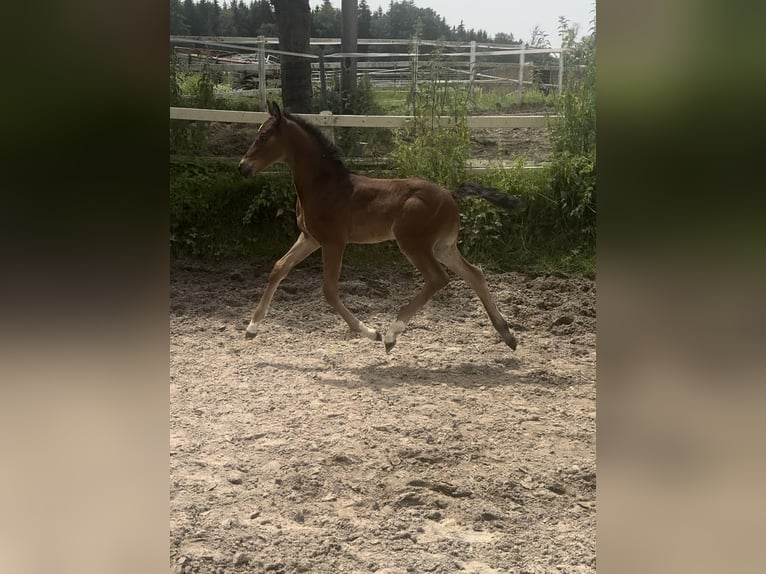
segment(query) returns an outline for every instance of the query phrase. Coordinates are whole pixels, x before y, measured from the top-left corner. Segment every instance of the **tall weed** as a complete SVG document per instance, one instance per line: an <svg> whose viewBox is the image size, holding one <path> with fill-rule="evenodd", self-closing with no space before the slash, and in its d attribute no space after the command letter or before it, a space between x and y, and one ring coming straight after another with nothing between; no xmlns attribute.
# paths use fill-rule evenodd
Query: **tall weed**
<svg viewBox="0 0 766 574"><path fill-rule="evenodd" d="M596 140L595 21L590 34L579 41L575 40L577 29L561 17L560 26L562 46L570 50L565 56L582 69L581 74L569 73L566 79L564 91L557 101L557 111L561 120L551 128L550 135L553 146L553 160L551 164L551 194L558 207L558 223L562 232L571 235L572 239L591 243L595 240L596 226Z"/></svg>
<svg viewBox="0 0 766 574"><path fill-rule="evenodd" d="M422 80L412 93L410 102L416 111L413 121L397 132L392 159L396 175L400 177L420 177L434 181L449 188L454 188L465 180L465 167L470 146L467 124L469 92L463 85L448 82L449 71L441 58L435 57L419 70ZM450 124L444 127L438 123L439 116L450 117Z"/></svg>
<svg viewBox="0 0 766 574"><path fill-rule="evenodd" d="M176 55L171 52L170 59L170 106L191 107L210 109L218 108L221 98L216 98L215 89L217 72L205 61L200 72L194 73L184 73ZM170 121L170 152L175 153L181 151L198 152L202 147L209 133L209 122L174 120Z"/></svg>

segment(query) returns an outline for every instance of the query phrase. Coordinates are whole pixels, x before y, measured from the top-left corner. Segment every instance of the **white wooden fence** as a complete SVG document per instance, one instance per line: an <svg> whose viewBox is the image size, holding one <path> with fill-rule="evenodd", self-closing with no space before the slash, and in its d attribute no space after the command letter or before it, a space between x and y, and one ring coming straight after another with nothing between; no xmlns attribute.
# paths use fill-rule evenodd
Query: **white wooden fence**
<svg viewBox="0 0 766 574"><path fill-rule="evenodd" d="M402 127L409 121L414 120L413 116L349 115L334 115L328 112L320 114L294 114L330 132L329 137L334 128L356 127L367 128L385 128L394 129ZM170 107L170 119L193 121L209 121L231 123L247 123L260 124L270 116L267 112L257 112ZM466 126L470 129L492 128L501 129L528 128L545 128L559 119L556 115L507 115L503 116L468 116ZM467 167L470 171L483 171L497 165L510 166L516 162L508 161L468 160ZM440 125L449 125L453 120L447 116L437 120ZM541 165L525 165L525 169L538 169Z"/></svg>
<svg viewBox="0 0 766 574"><path fill-rule="evenodd" d="M321 127L334 128L339 127L386 128L393 129L402 127L406 122L413 120L413 116L363 115L334 115L326 112L321 114L294 114ZM233 123L254 123L259 124L265 121L269 115L267 112L257 112L170 107L170 119L197 121L207 121ZM545 128L551 123L557 121L558 116L552 115L505 115L501 116L468 116L467 121L468 129L485 128ZM453 120L449 117L442 117L437 121L441 125L449 125Z"/></svg>
<svg viewBox="0 0 766 574"><path fill-rule="evenodd" d="M259 78L259 89L262 106L266 105L267 56L272 55L290 55L309 59L317 70L320 64L333 68L341 67L341 62L348 59L365 61L364 69L374 60L378 75L385 77L392 73L399 74L408 69L412 81L417 82L418 62L430 59L434 54L421 53L420 46L436 46L445 49L438 57L451 59L452 72L463 75L466 82L474 84L484 81L511 81L517 84L520 103L523 99L524 86L532 84L525 79L525 57L536 54L555 54L558 60L558 81L556 87L561 94L563 82L565 48L530 48L524 45L510 45L469 42L443 42L423 40L371 39L358 39L358 45L407 45L407 52L356 52L352 53L336 52L322 55L321 59L317 54L285 52L269 46L279 43L277 38L215 37L170 36L170 44L176 46L199 46L203 50L211 50L235 52L251 52L258 55L253 61L240 63L222 62L216 65L223 70L257 71ZM476 61L492 56L514 56L518 58L518 79L504 78L478 73ZM341 45L341 39L311 38L310 45L319 47ZM407 57L406 61L391 61L391 58ZM466 70L457 69L461 64Z"/></svg>

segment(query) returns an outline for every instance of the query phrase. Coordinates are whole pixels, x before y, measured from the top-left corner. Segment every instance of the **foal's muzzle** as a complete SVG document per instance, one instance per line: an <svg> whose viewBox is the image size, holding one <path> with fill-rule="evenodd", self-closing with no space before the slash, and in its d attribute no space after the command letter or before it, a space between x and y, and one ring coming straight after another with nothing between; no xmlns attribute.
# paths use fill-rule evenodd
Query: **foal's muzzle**
<svg viewBox="0 0 766 574"><path fill-rule="evenodd" d="M238 169L241 175L245 177L248 177L251 173L251 166L243 160L239 162Z"/></svg>

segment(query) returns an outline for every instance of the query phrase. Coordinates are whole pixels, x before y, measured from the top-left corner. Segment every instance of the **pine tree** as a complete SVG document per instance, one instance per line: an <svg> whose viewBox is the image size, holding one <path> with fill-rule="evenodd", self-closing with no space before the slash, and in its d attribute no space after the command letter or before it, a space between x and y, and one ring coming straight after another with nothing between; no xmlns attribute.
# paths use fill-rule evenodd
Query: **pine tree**
<svg viewBox="0 0 766 574"><path fill-rule="evenodd" d="M186 21L184 5L181 2L181 0L170 0L169 13L169 29L171 35L188 35L190 30Z"/></svg>

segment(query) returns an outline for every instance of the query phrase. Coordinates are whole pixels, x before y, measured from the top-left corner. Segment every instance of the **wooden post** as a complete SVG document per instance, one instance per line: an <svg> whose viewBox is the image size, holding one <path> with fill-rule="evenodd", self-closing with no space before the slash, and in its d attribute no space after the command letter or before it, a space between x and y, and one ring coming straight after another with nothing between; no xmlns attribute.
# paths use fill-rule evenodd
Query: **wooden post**
<svg viewBox="0 0 766 574"><path fill-rule="evenodd" d="M470 45L469 68L469 98L472 96L475 77L476 59L476 41L471 41Z"/></svg>
<svg viewBox="0 0 766 574"><path fill-rule="evenodd" d="M265 58L266 60L265 47L265 38L262 36L258 36L258 47L259 49L258 54L259 76L259 92L262 108L265 110L267 106L266 85Z"/></svg>
<svg viewBox="0 0 766 574"><path fill-rule="evenodd" d="M326 74L324 58L323 52L323 48L321 45L319 48L319 70L320 82L321 104L323 109L327 109L327 95Z"/></svg>
<svg viewBox="0 0 766 574"><path fill-rule="evenodd" d="M521 46L520 56L519 73L518 79L519 85L519 103L521 104L523 101L523 86L524 74L525 58L525 54L526 44Z"/></svg>
<svg viewBox="0 0 766 574"><path fill-rule="evenodd" d="M335 143L335 131L333 126L329 126L324 124L319 128L327 137L331 142ZM319 112L319 116L333 116L332 111L327 110L323 110Z"/></svg>

